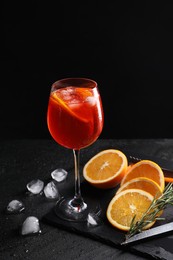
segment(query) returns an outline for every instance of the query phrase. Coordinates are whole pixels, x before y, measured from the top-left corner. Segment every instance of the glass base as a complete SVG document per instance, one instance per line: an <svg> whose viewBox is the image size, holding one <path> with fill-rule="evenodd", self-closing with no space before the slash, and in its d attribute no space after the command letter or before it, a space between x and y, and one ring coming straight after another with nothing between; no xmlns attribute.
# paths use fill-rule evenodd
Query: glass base
<svg viewBox="0 0 173 260"><path fill-rule="evenodd" d="M84 202L83 200L82 203L78 204L74 202L74 198L62 198L62 199L58 201L54 209L56 215L60 218L64 220L78 222L86 222L88 218L88 214L94 214L99 216L101 213L101 209L99 203L92 201L94 200Z"/></svg>

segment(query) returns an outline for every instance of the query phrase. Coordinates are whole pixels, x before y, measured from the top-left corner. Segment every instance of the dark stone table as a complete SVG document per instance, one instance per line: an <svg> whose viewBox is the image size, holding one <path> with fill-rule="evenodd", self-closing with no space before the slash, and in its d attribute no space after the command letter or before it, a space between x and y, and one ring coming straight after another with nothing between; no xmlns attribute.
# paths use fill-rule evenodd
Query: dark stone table
<svg viewBox="0 0 173 260"><path fill-rule="evenodd" d="M26 187L27 183L34 179L42 179L45 183L51 179L50 174L55 168L73 169L73 155L71 151L59 146L52 140L1 140L0 143L0 259L4 260L13 259L45 260L70 259L92 259L96 260L109 259L116 259L120 260L125 259L131 260L140 259L146 259L146 256L139 255L124 251L96 240L82 236L73 232L69 232L60 228L56 228L41 221L40 224L42 232L36 235L24 236L20 236L20 229L23 222L27 216L35 216L41 219L45 214L51 210L55 203L54 201L47 201L43 195L28 196ZM147 155L152 155L165 160L173 161L173 139L143 139L111 140L101 139L96 141L93 145L81 151L81 167L94 155L100 151L109 148L118 149L126 153L136 153L141 152ZM25 205L25 211L19 214L13 215L6 214L5 210L9 202L14 199L19 199L23 201Z"/></svg>

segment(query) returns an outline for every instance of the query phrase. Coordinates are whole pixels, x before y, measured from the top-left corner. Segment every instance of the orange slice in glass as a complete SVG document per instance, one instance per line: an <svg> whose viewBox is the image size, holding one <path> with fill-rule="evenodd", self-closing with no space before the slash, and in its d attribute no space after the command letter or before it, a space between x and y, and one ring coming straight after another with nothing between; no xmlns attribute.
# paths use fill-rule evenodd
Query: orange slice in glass
<svg viewBox="0 0 173 260"><path fill-rule="evenodd" d="M85 118L83 118L77 114L71 109L70 108L61 98L59 98L57 94L55 93L57 92L53 92L51 96L54 101L58 103L58 105L62 107L62 109L63 109L72 116L81 121L84 123L88 123L88 119L87 121Z"/></svg>

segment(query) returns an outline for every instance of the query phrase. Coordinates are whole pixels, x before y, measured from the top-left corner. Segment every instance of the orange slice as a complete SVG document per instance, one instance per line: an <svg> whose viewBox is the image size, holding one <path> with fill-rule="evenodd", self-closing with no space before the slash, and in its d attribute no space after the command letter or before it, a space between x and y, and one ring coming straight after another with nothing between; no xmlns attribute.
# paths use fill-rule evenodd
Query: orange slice
<svg viewBox="0 0 173 260"><path fill-rule="evenodd" d="M122 152L118 150L112 149L108 149L100 152L91 158L85 165L83 169L83 175L86 181L87 181L92 185L98 188L106 189L115 187L118 183L119 184L123 177L126 171L128 164L127 158L125 154Z"/></svg>
<svg viewBox="0 0 173 260"><path fill-rule="evenodd" d="M160 197L163 193L160 186L154 181L151 179L144 177L139 177L137 178L131 179L130 181L126 182L117 190L116 194L127 189L140 189L148 192L153 196L156 198Z"/></svg>
<svg viewBox="0 0 173 260"><path fill-rule="evenodd" d="M78 93L82 98L84 100L88 97L93 96L93 92L92 94L93 91L92 88L86 88L86 85L85 88L80 88L76 87L75 89L76 93Z"/></svg>
<svg viewBox="0 0 173 260"><path fill-rule="evenodd" d="M71 108L70 110L70 107L60 98L58 96L56 93L57 92L53 92L51 95L52 99L53 100L58 103L58 105L62 107L65 111L71 114L71 115L84 123L88 123L89 122L85 119L76 114Z"/></svg>
<svg viewBox="0 0 173 260"><path fill-rule="evenodd" d="M121 186L125 183L135 178L141 177L145 177L151 179L157 183L161 188L162 193L164 191L165 185L164 174L160 166L156 163L150 160L142 160L134 164L128 169L121 182Z"/></svg>
<svg viewBox="0 0 173 260"><path fill-rule="evenodd" d="M151 194L145 191L138 189L127 189L115 195L110 202L107 208L106 215L109 222L115 227L119 229L125 231L129 231L131 222L135 215L135 222L140 221L143 215L148 209L152 202L154 198ZM144 229L147 229L154 225L155 221L153 221L144 227Z"/></svg>

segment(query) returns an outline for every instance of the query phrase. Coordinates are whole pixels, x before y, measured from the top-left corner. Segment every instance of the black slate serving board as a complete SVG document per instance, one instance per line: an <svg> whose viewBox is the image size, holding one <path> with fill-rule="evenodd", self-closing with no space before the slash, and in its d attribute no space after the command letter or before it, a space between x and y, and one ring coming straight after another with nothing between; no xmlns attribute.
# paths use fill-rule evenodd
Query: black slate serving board
<svg viewBox="0 0 173 260"><path fill-rule="evenodd" d="M106 211L108 204L118 188L107 190L100 190L93 187L87 183L82 179L81 186L82 194L84 198L88 199L92 198L92 200L99 201L102 211L100 218L101 218L102 222L100 225L91 227L84 223L67 222L57 217L53 209L47 214L42 218L42 221L54 226L65 229L71 232L75 232L83 236L86 236L99 241L106 244L120 248L123 250L129 250L140 255L144 255L149 258L160 259L173 260L173 233L166 234L160 237L151 238L145 241L141 241L135 244L123 247L120 243L124 241L126 233L113 227L108 221L106 217ZM72 177L68 179L68 183L64 183L64 188L61 183L61 192L64 196L68 196L74 194L74 188L73 181ZM162 217L165 217L165 220L159 221L152 227L173 221L173 206L168 206L164 211ZM165 161L155 158L153 159L162 166L164 163L164 166L172 167L172 165L168 165Z"/></svg>

